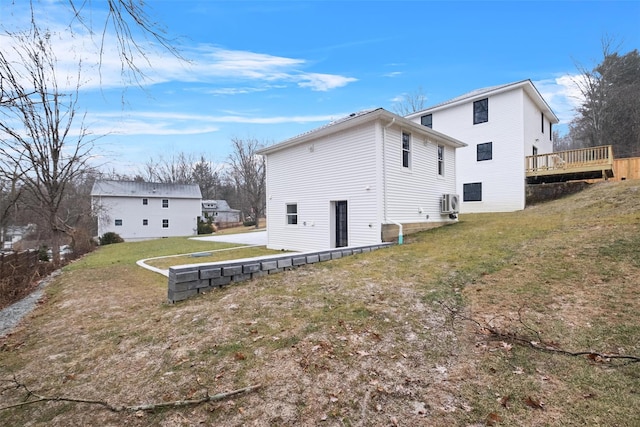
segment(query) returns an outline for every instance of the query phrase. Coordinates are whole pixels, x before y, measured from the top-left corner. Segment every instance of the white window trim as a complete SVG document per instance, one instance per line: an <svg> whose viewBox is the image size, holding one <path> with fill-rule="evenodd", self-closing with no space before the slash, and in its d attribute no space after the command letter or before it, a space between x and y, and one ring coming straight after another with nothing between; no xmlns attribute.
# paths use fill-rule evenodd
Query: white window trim
<svg viewBox="0 0 640 427"><path fill-rule="evenodd" d="M288 202L286 203L285 204L285 225L288 227L298 227L300 222L299 219L299 203L297 202ZM295 215L296 219L296 223L294 224L290 224L289 221L289 217L294 215L292 212L291 215L288 211L288 206L292 206L295 205L296 207L296 211Z"/></svg>

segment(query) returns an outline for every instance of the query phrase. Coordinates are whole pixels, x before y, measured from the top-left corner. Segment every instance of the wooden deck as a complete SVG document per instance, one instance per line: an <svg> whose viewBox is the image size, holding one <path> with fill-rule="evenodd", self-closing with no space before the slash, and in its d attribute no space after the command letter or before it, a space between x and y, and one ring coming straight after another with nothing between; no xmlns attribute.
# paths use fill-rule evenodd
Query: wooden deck
<svg viewBox="0 0 640 427"><path fill-rule="evenodd" d="M528 184L560 182L575 180L592 179L607 179L613 177L613 154L612 145L557 152L526 157L526 178Z"/></svg>

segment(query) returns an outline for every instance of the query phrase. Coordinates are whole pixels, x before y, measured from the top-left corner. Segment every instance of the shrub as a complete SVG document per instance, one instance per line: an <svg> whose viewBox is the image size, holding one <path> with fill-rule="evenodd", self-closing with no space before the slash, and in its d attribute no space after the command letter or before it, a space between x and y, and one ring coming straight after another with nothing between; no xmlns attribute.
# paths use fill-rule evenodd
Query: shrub
<svg viewBox="0 0 640 427"><path fill-rule="evenodd" d="M106 232L99 238L99 242L101 246L111 244L120 243L124 242L124 239L118 234L114 232Z"/></svg>
<svg viewBox="0 0 640 427"><path fill-rule="evenodd" d="M50 260L48 252L48 247L45 245L44 245L40 247L38 251L38 257L39 261L45 262L49 262Z"/></svg>
<svg viewBox="0 0 640 427"><path fill-rule="evenodd" d="M214 226L209 222L200 221L199 220L197 233L200 234L212 234L215 230L214 231Z"/></svg>

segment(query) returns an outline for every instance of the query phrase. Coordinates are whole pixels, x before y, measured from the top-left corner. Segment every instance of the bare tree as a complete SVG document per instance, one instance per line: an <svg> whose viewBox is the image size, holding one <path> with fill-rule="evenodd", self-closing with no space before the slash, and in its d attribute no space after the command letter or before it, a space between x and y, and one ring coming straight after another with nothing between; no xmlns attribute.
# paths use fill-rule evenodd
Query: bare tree
<svg viewBox="0 0 640 427"><path fill-rule="evenodd" d="M203 156L201 156L199 161L194 164L192 172L193 182L199 185L203 199L218 199L218 195L221 184L221 179L220 174L221 170L221 166L209 161Z"/></svg>
<svg viewBox="0 0 640 427"><path fill-rule="evenodd" d="M258 149L262 146L257 139L250 138L246 139L242 139L235 137L231 139L233 150L229 157L230 168L229 173L231 178L235 183L239 191L244 205L248 207L255 222L256 229L259 227L259 219L263 216L265 207L266 166L264 158L256 153Z"/></svg>
<svg viewBox="0 0 640 427"><path fill-rule="evenodd" d="M570 136L575 147L613 145L616 157L627 157L640 155L640 55L637 49L622 55L618 53L620 46L614 44L613 39L606 38L602 39L602 62L591 70L577 64L580 73L574 81L584 100L578 111L578 116L570 124Z"/></svg>
<svg viewBox="0 0 640 427"><path fill-rule="evenodd" d="M410 93L406 93L401 96L400 100L394 103L392 107L392 111L401 116L405 116L415 112L423 110L425 107L426 97L421 86L415 91Z"/></svg>
<svg viewBox="0 0 640 427"><path fill-rule="evenodd" d="M0 157L3 164L12 168L20 180L20 184L25 192L29 193L32 212L45 218L52 235L51 244L54 263L60 263L59 249L63 234L73 235L73 228L61 215L61 206L69 184L88 169L93 140L87 140L87 131L81 119L76 118L80 78L81 64L78 64L78 76L65 76L67 80L76 80L71 88L65 91L58 85L56 61L51 44L51 33L41 32L33 20L30 31L7 34L13 40L11 58L4 51L0 51L0 79L2 83L2 104L0 108Z"/></svg>

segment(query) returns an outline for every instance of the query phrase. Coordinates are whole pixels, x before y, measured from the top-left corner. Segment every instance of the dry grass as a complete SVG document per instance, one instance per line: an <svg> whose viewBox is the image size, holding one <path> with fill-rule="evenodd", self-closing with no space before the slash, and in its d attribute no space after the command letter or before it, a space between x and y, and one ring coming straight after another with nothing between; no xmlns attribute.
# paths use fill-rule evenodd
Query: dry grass
<svg viewBox="0 0 640 427"><path fill-rule="evenodd" d="M596 350L640 355L640 328L637 315L640 309L640 182L613 183L605 183L566 199L507 214L462 216L461 223L408 237L405 245L319 264L225 288L175 305L166 305L166 279L135 267L134 260L171 253L206 251L206 246L185 248L179 241L108 246L69 266L47 290L47 300L10 336L2 341L0 379L16 378L44 394L104 399L114 403L130 404L181 399L262 383L260 391L229 401L184 409L135 414L114 414L81 404L48 403L2 412L1 425L97 425L168 426L209 425L305 426L472 425L638 425L640 364L601 363L586 359L550 354L493 340L475 330L470 323L454 318L438 303L445 302L466 315L523 335L537 329L543 338L569 350ZM15 402L24 396L5 389L2 402ZM527 407L526 399L541 401L545 409Z"/></svg>

